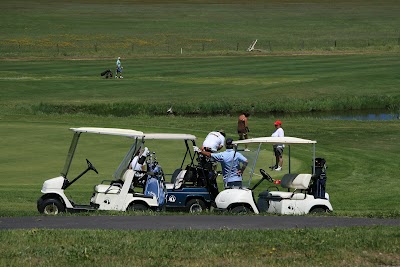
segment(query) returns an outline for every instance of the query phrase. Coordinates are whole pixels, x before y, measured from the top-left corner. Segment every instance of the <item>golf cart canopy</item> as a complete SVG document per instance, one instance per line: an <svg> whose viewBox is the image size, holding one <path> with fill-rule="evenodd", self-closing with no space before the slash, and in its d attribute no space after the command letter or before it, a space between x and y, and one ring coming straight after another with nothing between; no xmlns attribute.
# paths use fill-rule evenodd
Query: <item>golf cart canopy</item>
<svg viewBox="0 0 400 267"><path fill-rule="evenodd" d="M192 141L196 140L196 137L194 135L188 134L182 134L164 133L144 133L144 139L151 140L194 140Z"/></svg>
<svg viewBox="0 0 400 267"><path fill-rule="evenodd" d="M73 131L79 133L91 133L108 135L125 136L131 138L140 138L144 137L145 139L160 140L194 140L197 138L193 135L187 134L162 133L142 133L144 132L129 129L109 128L85 127L78 128L69 128Z"/></svg>
<svg viewBox="0 0 400 267"><path fill-rule="evenodd" d="M124 136L134 138L143 137L144 133L140 131L133 130L127 129L111 128L107 128L87 127L82 127L78 128L71 128L69 129L77 133L89 133L102 134L109 135Z"/></svg>
<svg viewBox="0 0 400 267"><path fill-rule="evenodd" d="M255 138L242 140L234 141L233 144L242 144L259 143L280 144L314 144L318 142L312 140L304 139L293 137L258 137L260 138Z"/></svg>

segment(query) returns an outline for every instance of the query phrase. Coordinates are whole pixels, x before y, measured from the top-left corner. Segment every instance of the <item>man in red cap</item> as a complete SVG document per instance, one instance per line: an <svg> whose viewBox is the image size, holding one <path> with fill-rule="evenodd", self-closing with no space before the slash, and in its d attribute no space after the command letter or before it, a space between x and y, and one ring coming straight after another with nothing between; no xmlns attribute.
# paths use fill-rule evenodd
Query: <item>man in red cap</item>
<svg viewBox="0 0 400 267"><path fill-rule="evenodd" d="M271 167L276 171L280 171L282 170L283 160L282 156L284 148L284 144L277 144L273 145L273 150L275 155L276 161L275 166ZM280 120L276 120L274 124L276 129L272 135L270 136L275 137L284 137L284 131L282 127L282 124Z"/></svg>

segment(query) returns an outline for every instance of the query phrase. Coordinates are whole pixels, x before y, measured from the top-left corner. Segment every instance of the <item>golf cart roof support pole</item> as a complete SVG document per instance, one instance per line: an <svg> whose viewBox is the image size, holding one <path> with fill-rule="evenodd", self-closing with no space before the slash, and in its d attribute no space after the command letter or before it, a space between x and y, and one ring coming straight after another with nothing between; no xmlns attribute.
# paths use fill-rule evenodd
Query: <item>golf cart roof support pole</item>
<svg viewBox="0 0 400 267"><path fill-rule="evenodd" d="M192 154L190 149L189 148L189 152L191 159L191 161L194 161L195 156L195 152L194 151L192 156ZM194 140L192 140L192 147L195 146L196 146L196 144Z"/></svg>
<svg viewBox="0 0 400 267"><path fill-rule="evenodd" d="M144 135L141 139L141 142L138 148L136 148L136 150L134 154L133 156L132 154L132 160L134 156L139 149L144 149L146 147L145 144L145 139ZM138 142L138 140L135 141Z"/></svg>
<svg viewBox="0 0 400 267"><path fill-rule="evenodd" d="M189 147L187 147L189 155L190 155L191 164L195 164L193 163L194 161L195 157L195 153L194 151L192 156L192 153ZM190 140L192 141L192 146L195 146L196 145L194 140ZM183 163L182 161L182 167L183 165L184 161Z"/></svg>
<svg viewBox="0 0 400 267"><path fill-rule="evenodd" d="M315 166L316 152L316 146L314 142L313 147L313 174L315 174Z"/></svg>
<svg viewBox="0 0 400 267"><path fill-rule="evenodd" d="M133 143L130 147L127 154L124 157L116 170L113 175L114 180L121 180L125 172L129 166L132 160L140 147L140 145L138 148L138 138L135 138Z"/></svg>
<svg viewBox="0 0 400 267"><path fill-rule="evenodd" d="M254 172L257 160L258 160L258 158L261 148L262 143L259 143L259 147L258 147L256 155L252 168L250 177L249 182L249 188L251 183L251 182Z"/></svg>
<svg viewBox="0 0 400 267"><path fill-rule="evenodd" d="M290 147L291 148L289 144L288 146L288 160L289 158L288 163L288 173L291 173L291 151Z"/></svg>
<svg viewBox="0 0 400 267"><path fill-rule="evenodd" d="M191 159L191 162L193 162L194 155L192 159L192 155L191 155L189 147L187 141L189 140L184 140L186 148L186 151L181 164L180 168L182 168L187 156L187 155L189 151L189 155Z"/></svg>
<svg viewBox="0 0 400 267"><path fill-rule="evenodd" d="M81 132L75 132L69 149L64 167L61 173L61 174L63 177L67 177L68 172L71 165L78 142L79 138L80 138Z"/></svg>

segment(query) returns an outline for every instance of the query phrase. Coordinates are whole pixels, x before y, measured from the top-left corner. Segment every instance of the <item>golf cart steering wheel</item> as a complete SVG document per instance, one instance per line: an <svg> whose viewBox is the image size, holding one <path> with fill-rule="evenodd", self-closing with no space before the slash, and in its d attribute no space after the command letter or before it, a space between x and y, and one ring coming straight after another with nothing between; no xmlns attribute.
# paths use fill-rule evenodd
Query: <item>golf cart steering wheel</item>
<svg viewBox="0 0 400 267"><path fill-rule="evenodd" d="M274 182L273 178L263 169L260 169L260 172L264 179L265 179L272 183Z"/></svg>
<svg viewBox="0 0 400 267"><path fill-rule="evenodd" d="M94 173L95 171L97 175L98 173L98 172L91 162L87 159L86 159L88 167L88 169L90 169L94 171Z"/></svg>

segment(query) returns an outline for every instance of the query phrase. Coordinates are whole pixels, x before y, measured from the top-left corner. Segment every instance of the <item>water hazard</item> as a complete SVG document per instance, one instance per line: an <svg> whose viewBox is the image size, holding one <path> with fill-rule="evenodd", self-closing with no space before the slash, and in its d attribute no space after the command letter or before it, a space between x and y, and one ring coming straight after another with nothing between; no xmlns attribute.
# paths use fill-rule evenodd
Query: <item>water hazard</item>
<svg viewBox="0 0 400 267"><path fill-rule="evenodd" d="M295 116L302 117L310 117L326 119L347 120L375 121L400 120L400 113L388 113L388 110L378 110L360 110L340 111L320 112L316 112L302 113L294 115L282 114L275 114L282 118Z"/></svg>

